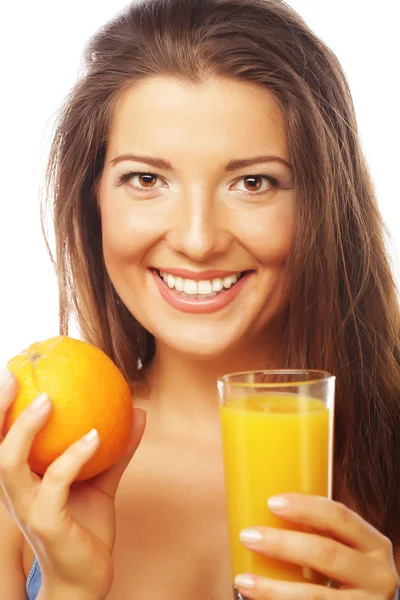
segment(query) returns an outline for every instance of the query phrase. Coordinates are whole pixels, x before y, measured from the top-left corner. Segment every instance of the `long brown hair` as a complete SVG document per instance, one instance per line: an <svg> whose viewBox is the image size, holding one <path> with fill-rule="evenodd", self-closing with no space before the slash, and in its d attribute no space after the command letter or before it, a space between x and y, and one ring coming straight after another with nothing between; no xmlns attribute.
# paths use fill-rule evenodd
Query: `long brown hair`
<svg viewBox="0 0 400 600"><path fill-rule="evenodd" d="M61 107L49 159L46 181L46 195L55 229L56 257L52 259L59 280L60 304L60 333L67 335L70 316L76 317L82 338L100 347L113 359L131 383L133 393L142 376L137 362L147 363L154 356L154 339L133 317L118 296L108 276L102 256L101 223L96 203L96 191L102 172L110 123L118 97L141 78L164 73L198 85L211 76L237 78L268 87L279 101L286 118L297 203L296 233L290 258L290 298L284 343L284 368L315 368L328 370L337 376L335 498L352 503L364 517L392 539L393 544L400 544L400 364L398 299L385 245L385 233L368 167L361 149L352 99L344 72L332 51L313 33L297 13L281 0L147 0L133 3L92 36L85 49L82 74ZM42 221L45 238L44 208L42 204Z"/></svg>

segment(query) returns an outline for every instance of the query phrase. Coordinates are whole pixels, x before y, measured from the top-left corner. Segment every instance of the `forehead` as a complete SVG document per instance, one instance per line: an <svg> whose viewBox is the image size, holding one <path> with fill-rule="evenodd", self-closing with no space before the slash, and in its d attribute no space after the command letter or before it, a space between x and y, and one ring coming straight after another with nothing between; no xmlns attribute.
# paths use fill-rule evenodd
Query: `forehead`
<svg viewBox="0 0 400 600"><path fill-rule="evenodd" d="M164 147L171 152L179 146L225 152L231 147L239 146L240 154L252 153L256 150L275 152L289 161L286 124L283 111L275 95L266 87L237 79L211 78L199 84L190 84L168 76L152 76L141 80L126 90L118 99L113 112L109 134L109 149L113 152L129 152L134 144L156 151Z"/></svg>

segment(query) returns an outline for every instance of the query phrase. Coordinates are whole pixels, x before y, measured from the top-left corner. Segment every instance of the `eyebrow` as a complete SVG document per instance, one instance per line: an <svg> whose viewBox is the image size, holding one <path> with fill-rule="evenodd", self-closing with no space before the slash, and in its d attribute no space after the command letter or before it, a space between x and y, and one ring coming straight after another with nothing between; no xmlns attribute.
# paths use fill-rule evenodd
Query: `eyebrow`
<svg viewBox="0 0 400 600"><path fill-rule="evenodd" d="M279 156L270 155L266 156L260 156L244 159L238 159L230 161L225 165L225 172L230 172L259 163L272 162L279 162L292 170L291 164ZM145 163L157 168L165 170L174 171L174 170L170 162L160 158L154 157L134 155L132 154L123 154L111 160L109 164L114 165L118 164L120 162L130 160Z"/></svg>

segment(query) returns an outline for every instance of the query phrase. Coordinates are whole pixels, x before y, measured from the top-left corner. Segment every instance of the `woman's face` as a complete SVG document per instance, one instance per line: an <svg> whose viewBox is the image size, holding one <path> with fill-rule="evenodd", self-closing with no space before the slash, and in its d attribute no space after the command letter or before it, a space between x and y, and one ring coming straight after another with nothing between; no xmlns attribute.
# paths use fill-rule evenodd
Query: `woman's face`
<svg viewBox="0 0 400 600"><path fill-rule="evenodd" d="M285 304L283 288L287 275L285 264L293 238L295 197L284 118L278 103L270 91L260 86L238 80L211 79L200 86L188 86L171 77L153 76L138 83L120 97L113 116L104 168L98 194L98 201L101 215L104 259L110 277L122 301L141 324L154 335L158 343L195 357L212 357L253 344L274 321Z"/></svg>

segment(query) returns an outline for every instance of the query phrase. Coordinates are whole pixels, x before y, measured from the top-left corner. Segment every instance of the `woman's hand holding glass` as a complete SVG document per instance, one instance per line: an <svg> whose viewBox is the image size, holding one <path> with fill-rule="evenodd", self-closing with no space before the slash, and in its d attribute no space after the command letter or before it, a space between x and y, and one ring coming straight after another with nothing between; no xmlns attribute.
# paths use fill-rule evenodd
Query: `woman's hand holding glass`
<svg viewBox="0 0 400 600"><path fill-rule="evenodd" d="M356 513L340 503L316 496L299 494L286 494L269 500L268 504L271 511L276 515L287 521L305 528L307 532L257 527L242 532L240 537L246 548L266 557L277 559L315 570L333 580L333 587L328 587L316 584L287 582L269 579L248 573L239 575L234 583L244 597L253 600L397 600L399 579L394 561L393 550L391 542Z"/></svg>

